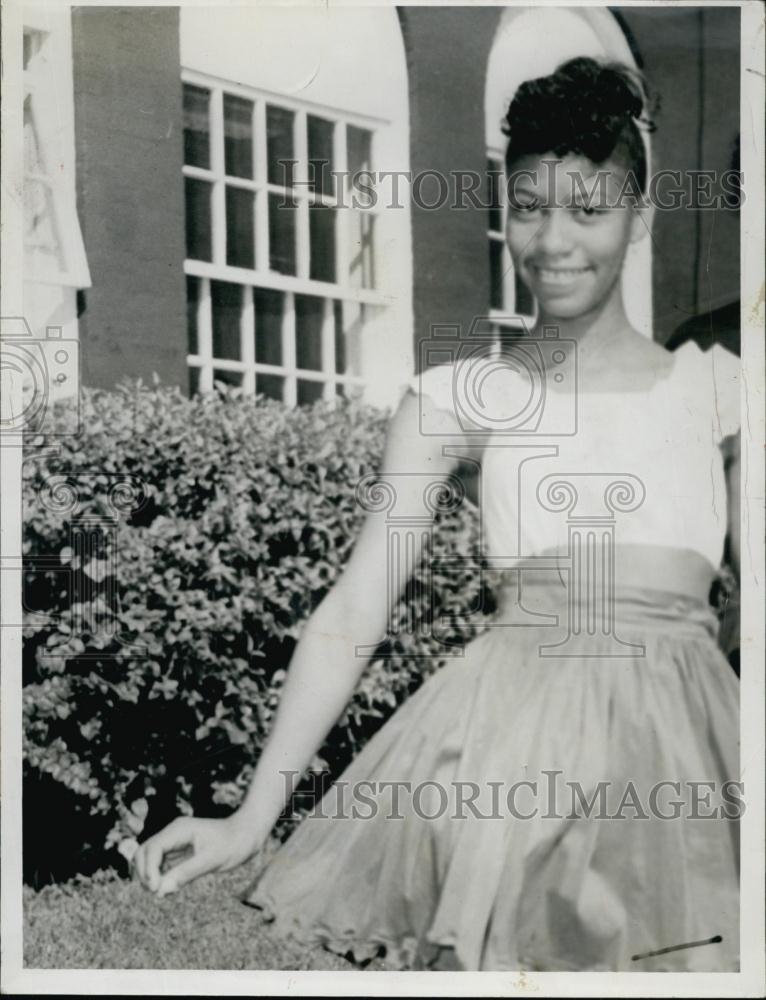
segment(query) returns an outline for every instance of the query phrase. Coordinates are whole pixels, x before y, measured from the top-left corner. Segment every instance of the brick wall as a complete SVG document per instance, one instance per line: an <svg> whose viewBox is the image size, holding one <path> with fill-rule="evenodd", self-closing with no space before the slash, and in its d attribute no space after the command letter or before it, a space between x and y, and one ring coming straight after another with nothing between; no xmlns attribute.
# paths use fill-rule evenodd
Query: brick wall
<svg viewBox="0 0 766 1000"><path fill-rule="evenodd" d="M411 168L413 176L431 169L449 177L451 171L486 171L484 111L485 70L500 12L486 7L446 8L411 7L400 10L408 62L410 97ZM428 337L431 324L459 324L467 331L474 316L485 314L489 303L489 265L486 209L470 208L458 211L450 207L451 201L435 210L412 207L414 333L416 359L420 340ZM437 188L430 181L422 186L423 201L436 200Z"/></svg>
<svg viewBox="0 0 766 1000"><path fill-rule="evenodd" d="M657 119L658 128L652 137L655 169L728 171L739 120L739 8L618 8L618 13L635 40L648 78L661 97L661 109ZM681 209L656 212L653 229L653 277L655 336L664 342L675 327L691 316L739 298L739 219L731 210L695 211Z"/></svg>
<svg viewBox="0 0 766 1000"><path fill-rule="evenodd" d="M78 206L93 287L80 296L80 334L85 385L110 387L124 374L149 378L156 371L164 381L186 386L186 349L184 259L184 214L182 174L182 101L177 8L112 7L73 9L73 55Z"/></svg>

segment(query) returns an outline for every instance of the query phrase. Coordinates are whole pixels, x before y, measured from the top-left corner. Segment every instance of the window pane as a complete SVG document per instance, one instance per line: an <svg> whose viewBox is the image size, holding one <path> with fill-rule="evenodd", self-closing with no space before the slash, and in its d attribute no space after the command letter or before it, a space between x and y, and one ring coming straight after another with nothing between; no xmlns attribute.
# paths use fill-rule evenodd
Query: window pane
<svg viewBox="0 0 766 1000"><path fill-rule="evenodd" d="M346 372L346 347L345 338L343 330L343 309L342 302L336 300L333 304L334 322L335 352L335 365L336 373L342 374Z"/></svg>
<svg viewBox="0 0 766 1000"><path fill-rule="evenodd" d="M256 395L261 394L269 398L281 401L283 400L283 395L284 377L270 374L256 373Z"/></svg>
<svg viewBox="0 0 766 1000"><path fill-rule="evenodd" d="M295 295L296 346L296 360L298 368L322 371L322 327L324 312L324 300L315 296Z"/></svg>
<svg viewBox="0 0 766 1000"><path fill-rule="evenodd" d="M533 296L527 287L517 274L515 276L515 313L522 315L533 315L535 311L534 300Z"/></svg>
<svg viewBox="0 0 766 1000"><path fill-rule="evenodd" d="M498 232L503 232L501 203L500 198L501 185L503 182L502 166L500 161L491 159L487 161L489 200L490 204L489 213L489 229Z"/></svg>
<svg viewBox="0 0 766 1000"><path fill-rule="evenodd" d="M227 265L253 269L255 265L254 218L254 192L242 189L226 186L226 245Z"/></svg>
<svg viewBox="0 0 766 1000"><path fill-rule="evenodd" d="M211 195L212 185L206 182L192 178L185 178L186 253L188 258L205 261L212 261L211 214Z"/></svg>
<svg viewBox="0 0 766 1000"><path fill-rule="evenodd" d="M192 276L186 276L187 326L188 354L197 354L199 349L198 344L198 326L197 317L199 301L199 279Z"/></svg>
<svg viewBox="0 0 766 1000"><path fill-rule="evenodd" d="M349 173L353 173L360 169L371 170L371 146L372 132L348 124L347 129L347 157Z"/></svg>
<svg viewBox="0 0 766 1000"><path fill-rule="evenodd" d="M309 114L307 120L308 136L309 176L309 185L312 190L328 195L332 194L333 144L334 126L332 122Z"/></svg>
<svg viewBox="0 0 766 1000"><path fill-rule="evenodd" d="M323 205L310 205L309 210L310 254L310 279L331 282L335 282L336 278L335 254L336 234L336 210Z"/></svg>
<svg viewBox="0 0 766 1000"><path fill-rule="evenodd" d="M209 116L210 94L208 90L188 84L183 85L184 139L184 163L190 165L206 168L210 168L210 135Z"/></svg>
<svg viewBox="0 0 766 1000"><path fill-rule="evenodd" d="M240 360L240 323L242 304L242 286L226 282L212 281L211 286L212 314L212 351L215 358L231 360Z"/></svg>
<svg viewBox="0 0 766 1000"><path fill-rule="evenodd" d="M373 288L375 283L374 264L374 245L373 241L375 218L368 212L360 210L351 210L347 213L351 227L350 242L350 267L349 280L352 287L359 288Z"/></svg>
<svg viewBox="0 0 766 1000"><path fill-rule="evenodd" d="M296 271L296 251L295 228L296 206L295 201L280 194L270 194L268 199L269 211L269 265L272 270L282 273L294 275Z"/></svg>
<svg viewBox="0 0 766 1000"><path fill-rule="evenodd" d="M496 309L504 309L503 283L503 241L491 239L489 242L490 262L490 307Z"/></svg>
<svg viewBox="0 0 766 1000"><path fill-rule="evenodd" d="M371 171L371 149L372 133L368 130L362 129L349 125L347 129L347 162L349 178L356 203L362 206L372 206L372 196L369 191L363 192L362 188L370 189L372 182L369 175L358 177L359 171Z"/></svg>
<svg viewBox="0 0 766 1000"><path fill-rule="evenodd" d="M361 373L361 343L363 334L370 321L370 308L364 304L352 301L341 302L337 300L334 305L336 372L340 374L356 375Z"/></svg>
<svg viewBox="0 0 766 1000"><path fill-rule="evenodd" d="M213 369L213 382L222 382L229 386L236 387L241 387L242 383L243 375L241 372L235 372L219 369Z"/></svg>
<svg viewBox="0 0 766 1000"><path fill-rule="evenodd" d="M267 124L267 142L268 182L274 184L288 187L292 186L294 153L293 132L294 115L292 111L269 105L266 112Z"/></svg>
<svg viewBox="0 0 766 1000"><path fill-rule="evenodd" d="M297 381L297 401L298 405L309 405L323 398L323 384L319 382L299 379Z"/></svg>
<svg viewBox="0 0 766 1000"><path fill-rule="evenodd" d="M284 295L280 292L262 289L254 289L255 324L255 359L258 363L274 365L282 365L282 342L281 337ZM257 380L265 377L259 374ZM278 398L282 398L280 389Z"/></svg>
<svg viewBox="0 0 766 1000"><path fill-rule="evenodd" d="M254 105L252 101L229 94L224 94L224 124L225 170L228 175L246 178L253 178L253 111Z"/></svg>
<svg viewBox="0 0 766 1000"><path fill-rule="evenodd" d="M200 370L195 367L190 367L188 371L189 377L189 396L192 397L199 392Z"/></svg>

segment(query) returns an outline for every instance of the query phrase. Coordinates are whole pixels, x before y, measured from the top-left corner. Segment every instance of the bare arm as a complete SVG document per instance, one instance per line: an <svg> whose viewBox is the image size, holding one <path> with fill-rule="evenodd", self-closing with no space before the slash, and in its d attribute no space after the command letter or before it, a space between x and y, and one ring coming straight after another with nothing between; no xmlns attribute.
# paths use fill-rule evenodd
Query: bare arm
<svg viewBox="0 0 766 1000"><path fill-rule="evenodd" d="M237 823L250 831L255 842L260 845L282 811L290 791L284 772L301 776L349 701L368 660L355 654L358 645L374 645L382 639L388 622L387 595L391 589L399 595L407 582L403 560L389 568L387 557L389 531L384 514L368 513L351 556L338 580L307 622L291 660L272 729L265 744L245 800L236 815ZM441 439L420 436L418 429L417 399L407 393L390 424L380 475L411 472L420 474L396 479L397 504L408 511L423 509L424 472L431 472L436 480L450 473L455 461L441 455ZM398 571L398 577L389 582L388 574ZM415 559L419 556L420 541L416 541Z"/></svg>
<svg viewBox="0 0 766 1000"><path fill-rule="evenodd" d="M351 556L338 580L307 622L292 657L274 721L242 806L226 820L179 818L142 845L134 860L137 874L149 888L164 895L205 872L227 870L245 861L262 846L300 778L350 699L368 660L354 654L357 645L373 645L382 640L387 623L389 592L402 593L408 568L400 561L390 570L387 558L389 531L385 514L368 513ZM397 503L409 512L423 510L424 472L437 480L447 477L457 461L442 454L442 437L424 436L419 433L419 399L408 392L390 422L380 475L396 474ZM195 854L161 877L160 868L164 854L191 845ZM460 432L454 416L441 411L432 416L449 436ZM419 558L420 542L416 537L414 557ZM397 572L397 578L389 582L388 572ZM416 473L409 478L401 473Z"/></svg>

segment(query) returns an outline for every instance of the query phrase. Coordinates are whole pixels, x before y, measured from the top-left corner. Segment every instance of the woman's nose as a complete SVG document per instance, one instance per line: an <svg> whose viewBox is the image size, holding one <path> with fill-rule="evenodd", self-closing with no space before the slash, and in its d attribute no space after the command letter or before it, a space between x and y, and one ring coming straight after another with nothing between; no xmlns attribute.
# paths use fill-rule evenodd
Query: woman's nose
<svg viewBox="0 0 766 1000"><path fill-rule="evenodd" d="M543 213L543 218L535 240L537 247L544 252L550 254L560 254L568 252L572 245L568 213L557 208L553 208Z"/></svg>

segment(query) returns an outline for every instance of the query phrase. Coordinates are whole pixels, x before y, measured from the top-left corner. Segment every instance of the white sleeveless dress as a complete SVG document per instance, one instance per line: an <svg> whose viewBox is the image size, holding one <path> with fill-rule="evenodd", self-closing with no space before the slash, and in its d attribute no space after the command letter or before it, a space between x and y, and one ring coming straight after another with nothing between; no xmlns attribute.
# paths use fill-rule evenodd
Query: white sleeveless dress
<svg viewBox="0 0 766 1000"><path fill-rule="evenodd" d="M531 398L525 372L497 372L476 397L495 428L482 460L481 511L486 553L507 576L491 626L427 680L370 741L242 895L245 902L262 910L277 932L298 941L320 943L361 963L379 955L393 969L532 970L733 971L739 968L739 692L737 678L717 646L715 616L690 579L708 580L720 563L726 529L726 488L720 442L739 429L739 360L719 346L705 353L690 342L676 353L670 374L646 392L595 395L579 398L574 416L567 393L550 391L548 423L527 438L503 436L514 419L507 400ZM460 408L460 373L454 364L433 368L408 384L431 400L422 413ZM662 577L621 583L611 557L624 550L663 567Z"/></svg>

